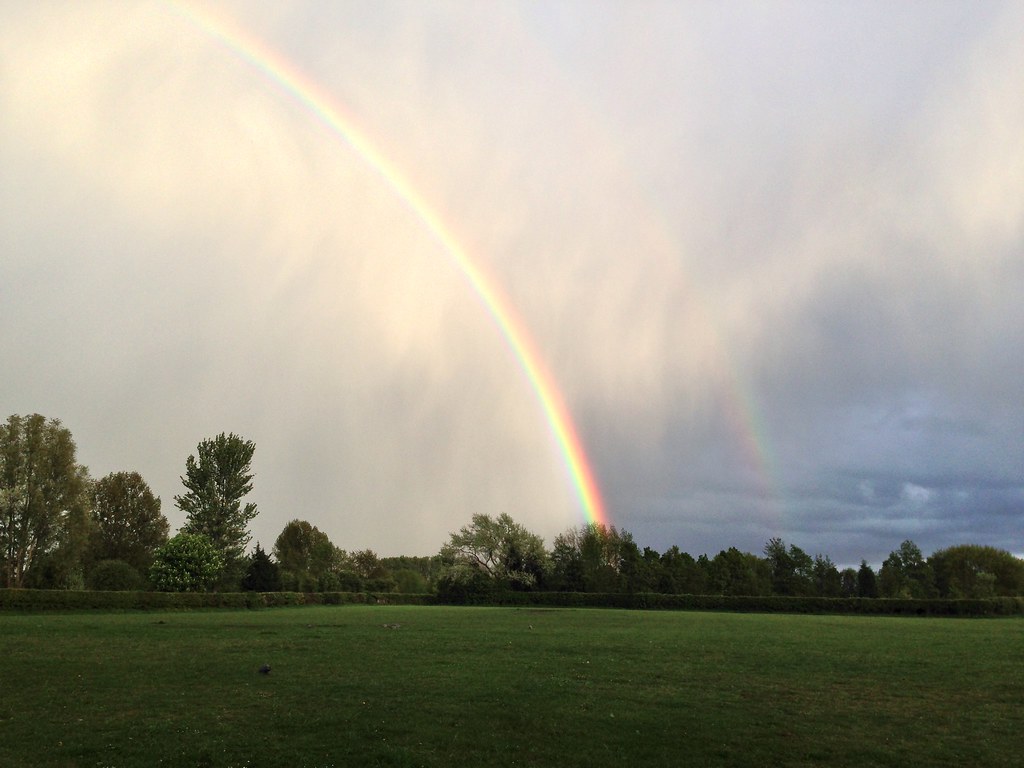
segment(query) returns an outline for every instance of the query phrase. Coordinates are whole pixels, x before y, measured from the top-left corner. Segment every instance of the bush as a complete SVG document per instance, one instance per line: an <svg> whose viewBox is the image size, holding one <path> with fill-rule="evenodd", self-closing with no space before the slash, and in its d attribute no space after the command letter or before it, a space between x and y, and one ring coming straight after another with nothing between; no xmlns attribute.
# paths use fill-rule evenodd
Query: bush
<svg viewBox="0 0 1024 768"><path fill-rule="evenodd" d="M209 590L221 575L225 565L223 556L210 539L202 534L179 533L157 550L149 575L153 585L158 591L177 592L192 592Z"/></svg>

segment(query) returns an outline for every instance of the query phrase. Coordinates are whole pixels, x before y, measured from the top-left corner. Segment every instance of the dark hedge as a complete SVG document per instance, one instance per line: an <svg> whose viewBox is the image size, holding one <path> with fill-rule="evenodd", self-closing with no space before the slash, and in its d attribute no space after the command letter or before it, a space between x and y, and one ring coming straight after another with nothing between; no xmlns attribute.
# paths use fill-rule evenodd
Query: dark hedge
<svg viewBox="0 0 1024 768"><path fill-rule="evenodd" d="M426 594L351 592L302 593L297 592L185 593L0 589L0 610L32 611L127 610L186 610L219 608L252 609L304 605L337 605L346 604L526 606L549 607L591 607L654 610L676 610L811 614L843 614L921 616L988 617L1024 615L1024 597L950 600L934 600L757 596L672 595L652 593L592 593L507 591L482 594L449 594L442 598Z"/></svg>
<svg viewBox="0 0 1024 768"><path fill-rule="evenodd" d="M839 614L982 617L1024 615L1024 597L963 600L932 599L928 600L762 596L676 595L650 593L632 593L509 592L475 596L466 594L450 595L439 603L471 605L578 607L600 607L655 610L684 610L807 614Z"/></svg>
<svg viewBox="0 0 1024 768"><path fill-rule="evenodd" d="M297 605L333 605L353 603L374 604L423 604L433 602L433 597L429 595L355 593L335 592L331 593L257 592L222 593L125 592L13 589L0 589L0 610L37 611L120 610L188 610L214 608L253 609Z"/></svg>

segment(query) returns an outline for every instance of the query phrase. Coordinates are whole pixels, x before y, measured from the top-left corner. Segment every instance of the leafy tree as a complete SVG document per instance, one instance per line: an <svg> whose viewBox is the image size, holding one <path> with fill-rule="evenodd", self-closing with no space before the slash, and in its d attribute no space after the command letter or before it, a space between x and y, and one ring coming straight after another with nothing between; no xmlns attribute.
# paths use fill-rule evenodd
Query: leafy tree
<svg viewBox="0 0 1024 768"><path fill-rule="evenodd" d="M1024 596L1024 562L1007 551L990 546L970 545L957 545L934 553L927 561L934 571L937 590L941 597L960 598L980 598L992 596Z"/></svg>
<svg viewBox="0 0 1024 768"><path fill-rule="evenodd" d="M359 578L363 589L374 592L390 592L397 590L397 583L395 579L385 566L377 554L369 549L354 552L350 557L353 570Z"/></svg>
<svg viewBox="0 0 1024 768"><path fill-rule="evenodd" d="M452 534L440 553L444 580L455 583L468 583L481 576L499 584L513 588L528 589L536 587L544 578L547 558L542 539L514 521L508 514L504 513L495 519L485 514L473 514L471 524Z"/></svg>
<svg viewBox="0 0 1024 768"><path fill-rule="evenodd" d="M560 591L579 592L585 591L583 562L575 535L575 530L556 536L553 544L553 548L550 559L550 573L549 580L553 588Z"/></svg>
<svg viewBox="0 0 1024 768"><path fill-rule="evenodd" d="M222 582L240 579L244 561L244 551L251 537L247 525L257 514L256 503L246 503L243 508L241 501L252 489L253 475L250 470L256 444L233 434L221 434L216 437L202 441L197 448L198 457L190 455L186 462L186 475L180 479L189 492L175 497L176 504L188 516L182 532L207 535L222 556L225 568Z"/></svg>
<svg viewBox="0 0 1024 768"><path fill-rule="evenodd" d="M884 597L928 598L935 596L934 579L932 571L916 544L909 539L901 543L899 550L892 551L884 562L879 574L879 592Z"/></svg>
<svg viewBox="0 0 1024 768"><path fill-rule="evenodd" d="M279 567L260 546L258 541L255 550L249 559L247 569L241 585L243 590L259 592L273 592L282 590L282 581Z"/></svg>
<svg viewBox="0 0 1024 768"><path fill-rule="evenodd" d="M145 572L151 564L155 550L168 541L169 523L161 511L161 500L154 496L145 480L136 472L116 472L106 476L95 483L91 489L92 511L94 524L90 544L90 554L96 561L119 560L127 563L140 573Z"/></svg>
<svg viewBox="0 0 1024 768"><path fill-rule="evenodd" d="M620 575L623 565L620 531L614 526L606 526L597 522L580 528L578 544L583 569L585 589L590 592L615 592L620 590Z"/></svg>
<svg viewBox="0 0 1024 768"><path fill-rule="evenodd" d="M661 560L661 555L651 547L645 547L633 565L630 561L632 557L628 550L624 553L625 565L627 576L627 589L638 592L660 592L664 570Z"/></svg>
<svg viewBox="0 0 1024 768"><path fill-rule="evenodd" d="M282 583L286 589L298 591L314 591L337 588L337 584L331 583L331 575L337 570L336 565L340 556L344 558L344 553L337 551L326 534L308 522L300 520L291 520L284 528L274 544L273 552L281 571Z"/></svg>
<svg viewBox="0 0 1024 768"><path fill-rule="evenodd" d="M842 576L837 568L828 555L817 554L814 558L812 569L815 593L820 596L827 597L840 597L843 593Z"/></svg>
<svg viewBox="0 0 1024 768"><path fill-rule="evenodd" d="M858 573L856 569L850 568L845 568L840 574L840 595L843 597L855 597L858 595L857 586L857 579Z"/></svg>
<svg viewBox="0 0 1024 768"><path fill-rule="evenodd" d="M639 578L640 554L631 534L624 530L594 522L559 534L554 541L552 556L552 581L556 588L569 591L608 592L636 589L641 582Z"/></svg>
<svg viewBox="0 0 1024 768"><path fill-rule="evenodd" d="M874 571L866 561L862 560L861 564L857 573L857 596L864 598L874 598L878 597L878 591L876 575Z"/></svg>
<svg viewBox="0 0 1024 768"><path fill-rule="evenodd" d="M150 581L158 591L183 592L196 592L210 590L224 569L223 552L204 534L181 532L172 538L156 551L149 573Z"/></svg>
<svg viewBox="0 0 1024 768"><path fill-rule="evenodd" d="M901 560L896 552L891 552L882 565L878 574L879 594L884 598L906 597L910 596L906 575L903 571Z"/></svg>
<svg viewBox="0 0 1024 768"><path fill-rule="evenodd" d="M619 531L618 552L620 583L619 588L629 593L641 591L649 591L657 584L657 575L649 576L653 561L644 561L638 546L629 532L623 530ZM657 554L652 551L654 567L660 565Z"/></svg>
<svg viewBox="0 0 1024 768"><path fill-rule="evenodd" d="M799 547L792 545L787 549L782 539L776 537L769 540L764 547L764 553L772 575L772 592L778 595L808 595L814 593L814 564L812 558Z"/></svg>
<svg viewBox="0 0 1024 768"><path fill-rule="evenodd" d="M710 561L708 579L709 589L713 594L732 595L771 595L772 572L770 564L750 553L744 553L732 546L730 549L721 551Z"/></svg>
<svg viewBox="0 0 1024 768"><path fill-rule="evenodd" d="M361 591L368 588L359 572L360 568L364 569L368 562L364 560L363 565L357 564L356 557L359 553L351 554L345 550L335 546L333 550L332 563L330 570L320 577L320 591L345 591L352 592ZM377 556L371 552L374 558Z"/></svg>
<svg viewBox="0 0 1024 768"><path fill-rule="evenodd" d="M688 564L695 564L692 557L687 553L682 552L677 545L674 545L659 556L658 582L656 591L665 594L687 594L686 590L681 587L679 582L685 580L685 572Z"/></svg>
<svg viewBox="0 0 1024 768"><path fill-rule="evenodd" d="M81 590L85 588L85 571L88 560L88 549L91 530L91 518L88 508L88 493L83 491L80 501L60 516L56 546L44 554L28 573L24 585L29 588L42 589L52 588ZM83 486L88 487L88 477L84 476Z"/></svg>
<svg viewBox="0 0 1024 768"><path fill-rule="evenodd" d="M408 568L404 568L391 572L396 585L396 591L400 593L411 594L421 594L429 592L429 584L426 578L418 571Z"/></svg>
<svg viewBox="0 0 1024 768"><path fill-rule="evenodd" d="M387 570L376 553L369 549L358 551L351 555L351 560L357 574L364 579L378 579L386 577L388 574Z"/></svg>
<svg viewBox="0 0 1024 768"><path fill-rule="evenodd" d="M396 556L380 558L384 568L398 580L400 585L399 572L403 570L410 570L422 577L426 585L426 589L418 591L429 591L431 585L436 579L440 570L440 555L432 556Z"/></svg>
<svg viewBox="0 0 1024 768"><path fill-rule="evenodd" d="M0 587L26 587L34 570L33 580L37 586L80 586L83 560L88 539L88 470L76 462L76 447L69 430L56 419L48 420L38 414L27 416L12 415L0 427Z"/></svg>
<svg viewBox="0 0 1024 768"><path fill-rule="evenodd" d="M89 571L88 583L89 589L103 591L138 591L146 588L146 580L138 570L126 561L117 559L107 559L95 564Z"/></svg>
<svg viewBox="0 0 1024 768"><path fill-rule="evenodd" d="M673 545L661 555L662 574L659 586L659 591L669 594L703 594L707 592L706 580L706 572L689 553L680 551L678 546ZM705 563L708 558L704 557Z"/></svg>

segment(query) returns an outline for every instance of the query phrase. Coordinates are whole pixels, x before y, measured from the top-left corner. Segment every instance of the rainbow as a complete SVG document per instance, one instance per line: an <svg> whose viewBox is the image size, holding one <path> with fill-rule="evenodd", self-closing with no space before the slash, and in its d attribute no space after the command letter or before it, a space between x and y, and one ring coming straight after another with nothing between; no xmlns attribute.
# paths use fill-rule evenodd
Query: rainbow
<svg viewBox="0 0 1024 768"><path fill-rule="evenodd" d="M250 65L303 107L380 175L383 181L412 212L453 261L481 301L517 360L540 404L565 463L587 522L608 525L608 517L594 474L564 399L527 327L497 284L467 253L435 211L407 179L344 114L334 98L281 54L237 24L234 20L207 7L200 8L173 1L169 4L180 16Z"/></svg>

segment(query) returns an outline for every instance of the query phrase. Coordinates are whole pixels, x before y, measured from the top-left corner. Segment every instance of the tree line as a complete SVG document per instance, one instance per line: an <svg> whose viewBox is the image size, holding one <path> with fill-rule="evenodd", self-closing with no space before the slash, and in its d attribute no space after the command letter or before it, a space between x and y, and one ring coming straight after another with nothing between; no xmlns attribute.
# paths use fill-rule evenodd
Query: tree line
<svg viewBox="0 0 1024 768"><path fill-rule="evenodd" d="M438 591L474 593L493 589L748 596L935 598L975 598L1024 595L1024 562L1006 551L987 546L961 545L939 550L926 559L913 541L905 541L888 556L877 573L864 559L858 568L839 569L827 554L811 555L779 538L768 539L760 556L731 547L710 558L706 553L695 558L675 545L661 554L647 546L641 550L627 531L595 523L568 530L555 538L551 551L544 548L542 540L504 514L495 519L475 514L470 525L453 534L440 553Z"/></svg>
<svg viewBox="0 0 1024 768"><path fill-rule="evenodd" d="M184 492L173 498L187 519L173 538L160 501L137 472L121 471L94 481L77 461L73 435L60 421L35 415L10 417L0 427L0 587L170 591L429 592L455 597L501 591L545 591L757 596L932 598L976 598L1024 595L1024 561L999 548L968 544L945 548L926 557L912 540L905 541L887 557L877 572L863 559L859 568L838 568L827 554L811 554L778 538L770 538L759 555L732 548L696 558L674 545L664 552L638 547L629 531L595 523L570 529L556 536L551 547L508 515L476 514L431 557L380 557L370 549L349 552L334 545L326 534L305 520L289 520L268 552L258 543L251 553L249 525L259 512L255 504L244 500L254 485L251 467L255 444L232 433L203 440L185 461Z"/></svg>

